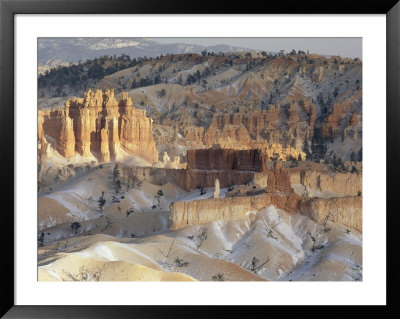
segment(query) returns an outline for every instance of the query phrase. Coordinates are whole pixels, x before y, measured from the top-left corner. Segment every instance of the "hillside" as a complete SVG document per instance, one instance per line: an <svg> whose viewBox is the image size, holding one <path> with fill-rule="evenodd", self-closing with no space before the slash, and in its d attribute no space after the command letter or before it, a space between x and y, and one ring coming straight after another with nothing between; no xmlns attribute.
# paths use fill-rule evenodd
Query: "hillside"
<svg viewBox="0 0 400 319"><path fill-rule="evenodd" d="M327 57L303 52L279 53L241 51L217 53L203 49L201 53L160 54L155 57L105 56L54 68L38 77L38 276L40 281L362 281L362 115L362 60L335 56ZM140 48L141 43L103 40L87 43L85 50L101 51L105 48L122 49L130 46Z"/></svg>
<svg viewBox="0 0 400 319"><path fill-rule="evenodd" d="M360 60L336 57L327 58L315 55L295 54L279 56L263 53L237 52L233 54L214 53L170 55L147 59L131 59L125 55L116 59L108 57L64 68L76 73L76 85L53 86L56 71L39 78L39 108L61 107L70 96L81 96L88 90L114 90L117 99L121 97L122 91L127 92L133 102L133 107L144 110L153 121L153 134L161 157L165 151L170 158L181 156L183 161L187 149L194 147L211 147L216 144L226 148L261 148L283 159L302 157L312 160L359 160L361 153L362 97L362 66ZM65 97L55 98L48 96L60 89ZM93 76L93 69L103 70L96 75L96 79L87 77Z"/></svg>

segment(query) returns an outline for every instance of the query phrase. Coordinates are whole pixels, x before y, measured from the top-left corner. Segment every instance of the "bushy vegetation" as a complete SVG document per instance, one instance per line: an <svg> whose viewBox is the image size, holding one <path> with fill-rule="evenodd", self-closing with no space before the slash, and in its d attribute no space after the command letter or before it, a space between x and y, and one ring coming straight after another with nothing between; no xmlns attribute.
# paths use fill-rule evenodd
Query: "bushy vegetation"
<svg viewBox="0 0 400 319"><path fill-rule="evenodd" d="M131 57L123 53L120 57L106 55L90 60L89 59L84 62L81 62L67 66L59 66L46 71L46 72L38 77L38 88L41 89L51 86L59 88L57 89L55 95L60 97L62 94L62 87L66 85L73 86L83 83L88 80L97 80L101 79L105 76L110 75L116 72L145 62L152 59L152 58L143 57L131 59Z"/></svg>

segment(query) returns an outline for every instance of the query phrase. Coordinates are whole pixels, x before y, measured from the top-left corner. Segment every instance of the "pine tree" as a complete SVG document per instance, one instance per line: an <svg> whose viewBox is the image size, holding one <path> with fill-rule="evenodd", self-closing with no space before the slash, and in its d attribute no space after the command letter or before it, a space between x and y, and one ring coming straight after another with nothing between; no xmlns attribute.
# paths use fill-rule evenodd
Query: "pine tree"
<svg viewBox="0 0 400 319"><path fill-rule="evenodd" d="M362 151L362 147L361 147L358 153L358 161L362 161L362 157L363 153Z"/></svg>
<svg viewBox="0 0 400 319"><path fill-rule="evenodd" d="M73 230L75 234L76 235L81 227L80 223L78 222L73 222L71 225L71 227Z"/></svg>
<svg viewBox="0 0 400 319"><path fill-rule="evenodd" d="M117 194L118 194L121 188L121 183L119 179L118 179L115 184L116 195Z"/></svg>
<svg viewBox="0 0 400 319"><path fill-rule="evenodd" d="M311 160L312 158L311 154L309 150L309 144L307 131L304 138L303 152L306 154L306 160ZM300 154L299 155L300 157Z"/></svg>
<svg viewBox="0 0 400 319"><path fill-rule="evenodd" d="M102 213L103 209L103 208L106 202L106 201L104 197L104 191L102 191L102 193L98 201L99 208Z"/></svg>
<svg viewBox="0 0 400 319"><path fill-rule="evenodd" d="M322 159L325 159L326 154L327 150L326 142L323 138L320 133L320 130L315 128L311 143L312 155L312 160L318 162Z"/></svg>
<svg viewBox="0 0 400 319"><path fill-rule="evenodd" d="M118 168L118 164L116 164L113 170L113 175L114 183L115 183L117 178L119 177L120 173Z"/></svg>

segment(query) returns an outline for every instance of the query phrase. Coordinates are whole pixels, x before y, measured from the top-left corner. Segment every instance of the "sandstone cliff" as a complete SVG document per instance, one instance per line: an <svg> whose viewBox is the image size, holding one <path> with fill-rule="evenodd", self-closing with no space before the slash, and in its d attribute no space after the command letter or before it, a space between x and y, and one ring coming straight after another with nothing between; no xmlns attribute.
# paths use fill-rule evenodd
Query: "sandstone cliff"
<svg viewBox="0 0 400 319"><path fill-rule="evenodd" d="M260 149L247 150L217 149L199 149L195 150L188 150L187 155L187 169L208 170L227 170L250 171L266 171L266 160Z"/></svg>
<svg viewBox="0 0 400 319"><path fill-rule="evenodd" d="M94 92L90 90L85 93L83 98L74 98L67 101L64 109L44 110L39 110L38 114L39 124L39 144L51 143L53 148L66 158L71 158L75 157L75 152L85 157L95 156L101 162L120 160L124 151L131 155L140 157L152 163L158 161L158 154L156 150L152 132L152 120L146 117L145 112L132 107L132 99L124 92L120 101L116 100L113 89L105 92L98 90ZM51 142L46 140L46 136L50 137Z"/></svg>
<svg viewBox="0 0 400 319"><path fill-rule="evenodd" d="M232 185L238 185L245 184L253 180L254 172L264 172L268 170L266 163L266 159L263 153L259 149L249 150L215 149L198 149L187 151L187 169L183 170L178 170L170 173L171 178L176 184L185 189L189 190L201 187L210 187L214 186L215 180L218 179L222 188Z"/></svg>
<svg viewBox="0 0 400 319"><path fill-rule="evenodd" d="M323 137L328 137L333 138L337 136L341 133L345 136L346 135L352 134L352 138L357 138L358 130L356 127L362 123L359 117L359 106L361 102L362 93L361 90L352 96L339 103L335 103L330 114L323 119L321 130ZM351 131L352 133L347 132Z"/></svg>
<svg viewBox="0 0 400 319"><path fill-rule="evenodd" d="M267 172L268 182L266 193L261 195L253 196L243 196L220 198L212 198L204 200L198 200L187 202L178 202L172 203L170 207L171 213L171 230L175 230L190 225L195 225L205 223L216 220L234 220L243 218L249 211L257 211L267 206L272 205L291 214L300 212L320 223L326 218L334 222L339 223L362 232L362 200L361 196L349 196L337 198L303 198L294 193L290 183L290 178L287 170L283 167L282 162L275 162L273 168Z"/></svg>
<svg viewBox="0 0 400 319"><path fill-rule="evenodd" d="M211 147L216 144L227 149L260 149L269 158L276 157L281 160L286 160L292 157L305 159L305 153L302 152L302 139L298 137L297 127L299 123L297 106L293 104L288 107L282 108L280 104L275 105L268 105L267 110L262 110L252 111L248 113L241 112L237 113L218 113L214 114L208 128L204 133L203 142L206 147ZM280 121L280 117L286 117L285 121L287 128L282 132L278 131L276 126L281 126ZM315 106L310 116L310 121L314 126L315 118ZM193 136L193 130L187 132L187 135ZM198 140L200 136L196 136Z"/></svg>
<svg viewBox="0 0 400 319"><path fill-rule="evenodd" d="M258 196L249 196L222 198L213 198L202 200L197 200L186 202L175 202L170 205L171 217L171 230L176 230L191 225L196 225L218 220L235 220L242 219L245 215L251 211L255 212L270 205L273 205L290 213L295 212L299 206L301 198L296 195L292 194L288 196L282 196L274 194L265 194Z"/></svg>
<svg viewBox="0 0 400 319"><path fill-rule="evenodd" d="M306 215L320 223L329 216L328 220L339 223L362 232L362 197L358 196L348 196L345 197L325 199L321 198L313 198L301 201L300 210L302 214Z"/></svg>
<svg viewBox="0 0 400 319"><path fill-rule="evenodd" d="M292 193L294 192L291 186L290 182L290 178L288 173L286 169L285 170L281 162L276 162L275 161L273 170L271 170L268 174L268 179L267 190L266 188L267 193L280 193L287 194Z"/></svg>
<svg viewBox="0 0 400 319"><path fill-rule="evenodd" d="M253 179L253 172L249 171L231 170L214 170L210 171L206 170L188 169L177 169L175 170L170 170L168 174L175 183L182 188L188 191L201 187L213 187L216 178L220 181L220 187L225 188L230 185L242 185L251 182Z"/></svg>
<svg viewBox="0 0 400 319"><path fill-rule="evenodd" d="M338 194L342 195L355 196L362 192L362 173L332 173L309 170L290 170L290 181L292 185L297 184L301 184L305 187L318 190L323 192L326 191L331 191Z"/></svg>
<svg viewBox="0 0 400 319"><path fill-rule="evenodd" d="M357 196L351 196L331 199L319 198L304 199L294 194L290 194L285 196L269 193L264 195L254 196L244 196L224 198L213 198L202 200L198 200L187 202L178 202L172 203L170 207L171 215L171 230L176 230L191 225L196 225L218 220L236 220L244 218L249 212L255 212L270 205L272 205L289 213L301 213L320 223L329 215L329 220L333 222L339 223L362 232L362 198Z"/></svg>

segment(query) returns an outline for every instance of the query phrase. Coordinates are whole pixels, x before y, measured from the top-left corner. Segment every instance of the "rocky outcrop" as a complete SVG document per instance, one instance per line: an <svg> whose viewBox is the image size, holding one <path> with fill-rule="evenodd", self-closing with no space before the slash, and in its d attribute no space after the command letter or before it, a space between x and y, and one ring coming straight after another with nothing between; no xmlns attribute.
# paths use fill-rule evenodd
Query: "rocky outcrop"
<svg viewBox="0 0 400 319"><path fill-rule="evenodd" d="M287 146L285 149L281 144L272 144L266 147L264 145L264 148L260 146L260 147L265 153L267 158L270 159L282 161L289 160L292 158L304 160L306 159L306 154L300 150L297 149L301 148L301 141L298 139L293 140L295 141L296 147Z"/></svg>
<svg viewBox="0 0 400 319"><path fill-rule="evenodd" d="M320 198L313 198L301 201L300 208L301 213L311 218L319 223L327 218L331 221L342 224L350 228L352 228L362 232L362 196L348 196L346 197L332 198L328 199Z"/></svg>
<svg viewBox="0 0 400 319"><path fill-rule="evenodd" d="M183 170L177 170L169 174L176 184L188 191L200 187L213 187L216 179L218 179L221 187L225 188L230 185L240 185L248 183L253 180L253 176L254 172L264 172L268 170L265 157L261 151L257 149L253 150L212 149L211 149L199 149L195 150L188 150L187 155L187 169Z"/></svg>
<svg viewBox="0 0 400 319"><path fill-rule="evenodd" d="M290 179L288 172L283 166L282 162L275 162L274 164L274 168L268 172L268 179L266 191L268 193L276 193L289 194L294 192L291 186Z"/></svg>
<svg viewBox="0 0 400 319"><path fill-rule="evenodd" d="M214 192L213 197L215 198L219 198L220 194L220 184L218 179L215 180Z"/></svg>
<svg viewBox="0 0 400 319"><path fill-rule="evenodd" d="M246 128L242 125L225 125L222 129L218 129L211 127L207 130L204 136L204 145L207 147L211 147L216 144L220 145L224 148L238 148L242 145L249 145L251 141L250 137Z"/></svg>
<svg viewBox="0 0 400 319"><path fill-rule="evenodd" d="M171 217L171 230L176 230L191 225L196 225L218 220L236 220L244 218L250 211L257 211L270 205L273 205L290 213L295 212L299 207L301 198L296 195L292 194L288 196L282 196L274 194L266 194L258 196L249 196L224 198L199 200L184 202L175 202L170 205Z"/></svg>
<svg viewBox="0 0 400 319"><path fill-rule="evenodd" d="M147 117L145 111L133 108L132 107L132 102L128 95L129 94L123 94L119 106L120 117L119 120L120 125L121 147L130 154L136 155L145 159L151 163L158 161L158 154L155 148L155 143L152 132L152 119Z"/></svg>
<svg viewBox="0 0 400 319"><path fill-rule="evenodd" d="M43 117L38 117L38 163L41 165L46 162L44 161L53 154L53 150L47 140L44 134L43 123Z"/></svg>
<svg viewBox="0 0 400 319"><path fill-rule="evenodd" d="M171 159L167 152L164 152L163 155L162 160L162 164L163 164L165 168L174 169L172 168L178 169L176 168L180 168L185 164L180 163L180 157L178 156L174 156L172 161Z"/></svg>
<svg viewBox="0 0 400 319"><path fill-rule="evenodd" d="M253 176L253 183L258 187L266 187L268 183L268 173L262 172L255 172Z"/></svg>
<svg viewBox="0 0 400 319"><path fill-rule="evenodd" d="M319 223L326 219L326 218L333 222L339 223L362 232L362 217L361 210L362 200L361 196L351 196L336 198L304 198L295 194L290 184L290 178L288 172L283 166L281 162L274 162L274 168L268 172L268 184L265 194L254 196L241 196L221 198L216 197L204 200L198 200L186 202L178 202L172 203L170 207L171 213L171 230L176 230L185 226L201 224L217 220L235 220L243 218L251 211L257 211L267 206L272 205L291 214L299 212L313 219Z"/></svg>
<svg viewBox="0 0 400 319"><path fill-rule="evenodd" d="M354 131L354 126L360 125L359 113L358 111L361 104L362 93L361 89L357 94L339 103L335 103L330 114L324 118L321 128L322 136L326 138L327 137L333 138L337 136L341 133L345 135L347 130L348 132L350 128L353 128L351 131ZM353 138L357 138L357 136L352 136ZM354 132L350 133L354 135Z"/></svg>
<svg viewBox="0 0 400 319"><path fill-rule="evenodd" d="M116 100L113 89L105 92L98 90L94 92L90 90L85 93L83 98L74 98L67 101L63 110L58 109L50 110L40 110L38 116L40 125L39 142L43 143L46 136L51 137L53 148L66 158L74 158L75 152L85 157L95 156L101 163L121 159L124 151L131 155L140 157L152 163L158 161L158 154L156 150L152 132L152 120L146 117L145 112L132 107L132 99L124 92L120 101Z"/></svg>
<svg viewBox="0 0 400 319"><path fill-rule="evenodd" d="M290 181L292 185L296 184L300 184L306 187L323 192L330 191L340 195L352 196L356 196L362 193L362 173L331 173L309 170L291 170L289 174L290 174Z"/></svg>
<svg viewBox="0 0 400 319"><path fill-rule="evenodd" d="M187 155L187 169L206 170L226 170L249 171L266 171L266 160L260 149L248 150L216 149L197 149L195 150L188 150Z"/></svg>
<svg viewBox="0 0 400 319"><path fill-rule="evenodd" d="M255 212L270 205L274 206L291 214L297 213L301 213L311 218L319 223L323 222L329 214L328 220L339 223L362 232L362 198L357 196L325 199L326 198L314 198L306 199L294 194L285 195L273 194L268 193L263 195L255 196L245 196L221 198L216 199L214 198L184 202L175 202L170 205L171 217L171 230L176 230L191 225L197 225L217 220L236 220L243 219L250 212Z"/></svg>
<svg viewBox="0 0 400 319"><path fill-rule="evenodd" d="M264 129L274 129L280 113L281 109L280 105L269 105L268 110L260 111L253 111L249 113L219 113L214 115L208 130L223 130L227 126L231 126L238 127L243 126L247 132L247 135L253 139L257 139L257 135L258 137ZM209 132L206 132L204 141L206 145L214 143L215 139L209 138L208 137Z"/></svg>
<svg viewBox="0 0 400 319"><path fill-rule="evenodd" d="M70 158L74 156L75 152L75 137L73 127L73 122L71 118L69 116L69 105L66 105L64 112L63 110L62 119L62 123L60 132L60 136L58 148L59 153L63 156L67 158Z"/></svg>
<svg viewBox="0 0 400 319"><path fill-rule="evenodd" d="M187 143L191 145L199 145L203 146L203 142L204 128L202 127L198 127L190 125L189 126L185 126L183 130L183 134Z"/></svg>
<svg viewBox="0 0 400 319"><path fill-rule="evenodd" d="M168 174L172 181L182 188L188 191L201 187L213 187L216 179L218 179L220 183L220 187L225 188L230 185L242 185L251 182L253 179L253 172L249 171L227 170L214 170L210 171L206 170L186 169L177 169L173 170L169 170Z"/></svg>
<svg viewBox="0 0 400 319"><path fill-rule="evenodd" d="M171 213L171 229L174 230L190 225L200 224L215 220L230 220L241 219L250 211L256 211L269 205L273 205L290 213L294 213L299 209L302 198L294 193L293 189L290 186L290 181L288 173L283 167L281 162L276 162L273 169L268 172L268 182L267 193L257 196L244 196L220 198L215 198L186 202L180 202L172 203L170 207Z"/></svg>
<svg viewBox="0 0 400 319"><path fill-rule="evenodd" d="M299 121L298 114L298 107L295 105L293 104L292 103L286 111L287 122L288 126L293 128L297 127Z"/></svg>
<svg viewBox="0 0 400 319"><path fill-rule="evenodd" d="M305 155L302 151L302 138L299 137L298 127L301 120L298 115L300 109L298 105L292 104L288 106L282 106L279 104L266 105L264 110L254 110L250 112L238 112L218 113L214 114L210 124L204 134L203 140L206 147L210 148L216 144L226 149L260 149L269 158L276 158L282 160L286 160L292 157L305 159ZM315 112L315 106L311 107L311 103L306 103L305 107L310 115L310 123L314 124L316 115ZM282 127L281 123L282 118L286 118L284 122L284 130L277 129L277 126Z"/></svg>
<svg viewBox="0 0 400 319"><path fill-rule="evenodd" d="M311 104L310 107L310 112L309 110L310 115L309 120L309 125L310 127L314 127L314 126L316 119L316 108L314 104Z"/></svg>

